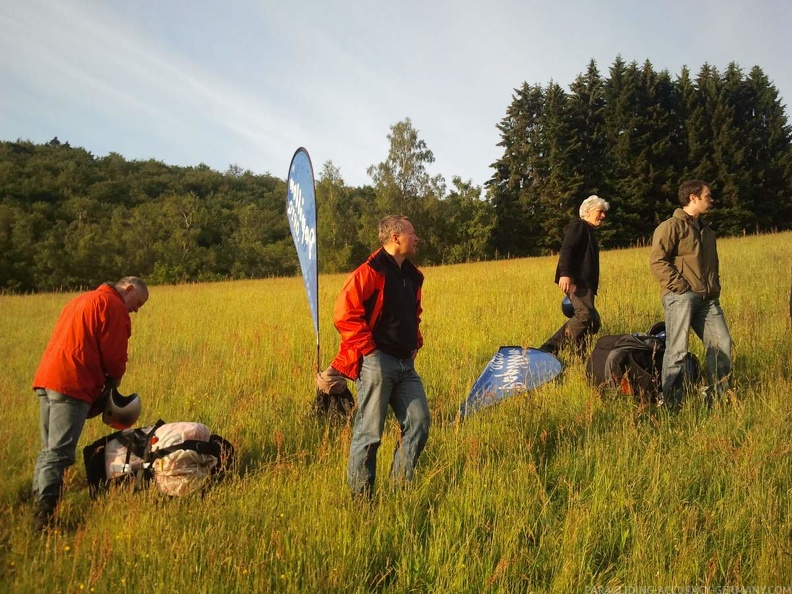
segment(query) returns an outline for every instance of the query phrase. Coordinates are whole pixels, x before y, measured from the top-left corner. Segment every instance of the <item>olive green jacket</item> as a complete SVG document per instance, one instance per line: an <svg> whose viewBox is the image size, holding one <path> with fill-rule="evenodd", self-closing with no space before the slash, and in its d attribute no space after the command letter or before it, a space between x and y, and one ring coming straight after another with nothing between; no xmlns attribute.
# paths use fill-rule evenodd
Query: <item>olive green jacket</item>
<svg viewBox="0 0 792 594"><path fill-rule="evenodd" d="M650 260L650 269L660 284L663 296L670 292L681 294L690 289L706 298L718 298L720 294L719 265L715 235L709 224L702 220L691 217L681 208L677 208L672 217L661 223L654 232Z"/></svg>

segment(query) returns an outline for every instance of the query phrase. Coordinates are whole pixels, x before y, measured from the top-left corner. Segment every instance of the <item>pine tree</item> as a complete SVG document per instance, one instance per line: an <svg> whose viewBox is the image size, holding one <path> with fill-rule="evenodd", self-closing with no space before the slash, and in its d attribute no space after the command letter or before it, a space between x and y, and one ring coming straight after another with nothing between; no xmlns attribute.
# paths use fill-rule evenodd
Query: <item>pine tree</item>
<svg viewBox="0 0 792 594"><path fill-rule="evenodd" d="M551 81L546 91L543 111L533 156L534 170L536 174L533 184L532 192L523 198L536 216L542 232L536 243L545 254L559 249L563 235L563 229L577 214L585 181L579 170L579 158L585 151L582 138L571 125L569 118L569 97L557 83Z"/></svg>
<svg viewBox="0 0 792 594"><path fill-rule="evenodd" d="M541 176L543 172L535 170L540 156L539 140L544 102L543 88L525 83L521 88L516 90L505 117L498 125L502 140L499 144L504 150L503 156L493 165L495 172L488 185L488 196L494 211L495 221L491 242L494 253L501 256L522 256L539 253L537 246L541 230L541 215L527 197L533 193L535 180Z"/></svg>
<svg viewBox="0 0 792 594"><path fill-rule="evenodd" d="M744 95L748 108L745 112L744 134L742 140L745 149L744 160L746 168L750 173L750 191L754 198L753 209L758 227L764 230L787 226L792 222L792 135L786 114L778 96L778 91L759 67L754 65L744 83L745 91Z"/></svg>

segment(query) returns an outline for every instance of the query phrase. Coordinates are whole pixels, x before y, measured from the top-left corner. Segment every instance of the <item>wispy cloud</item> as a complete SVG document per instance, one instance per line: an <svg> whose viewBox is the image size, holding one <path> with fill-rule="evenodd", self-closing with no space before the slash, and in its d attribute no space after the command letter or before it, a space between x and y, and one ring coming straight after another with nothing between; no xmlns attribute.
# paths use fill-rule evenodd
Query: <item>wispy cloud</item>
<svg viewBox="0 0 792 594"><path fill-rule="evenodd" d="M123 118L148 120L155 127L189 129L207 120L254 145L264 139L287 143L289 134L283 130L299 128L298 122L290 122L290 115L278 108L229 85L219 75L204 70L184 56L176 55L135 30L127 29L109 14L103 14L78 3L34 0L17 5L12 14L8 14L8 5L0 15L0 36L9 53L12 49L16 57L11 65L18 78L41 92L78 102L88 102L94 109Z"/></svg>
<svg viewBox="0 0 792 594"><path fill-rule="evenodd" d="M220 169L232 162L258 172L271 171L283 177L294 148L306 145L317 165L331 159L349 184L367 184L366 167L386 158L389 126L409 116L438 159L432 171L484 183L490 174L489 164L499 157L497 123L505 114L513 89L526 82L546 85L551 79L566 85L594 58L604 75L618 53L627 61L646 59L676 75L685 63L695 71L705 60L721 68L734 60L747 69L758 63L784 94L792 94L792 77L785 58L792 50L787 32L792 6L780 0L757 3L746 0L691 0L683 5L637 4L628 0L605 0L597 5L581 0L562 3L516 0L458 3L447 1L403 0L398 3L361 3L356 0L300 0L294 4L241 0L229 4L176 2L131 3L120 0L28 0L0 2L0 139L47 139L56 134L91 150L118 151L130 158L155 158L178 164L206 163Z"/></svg>

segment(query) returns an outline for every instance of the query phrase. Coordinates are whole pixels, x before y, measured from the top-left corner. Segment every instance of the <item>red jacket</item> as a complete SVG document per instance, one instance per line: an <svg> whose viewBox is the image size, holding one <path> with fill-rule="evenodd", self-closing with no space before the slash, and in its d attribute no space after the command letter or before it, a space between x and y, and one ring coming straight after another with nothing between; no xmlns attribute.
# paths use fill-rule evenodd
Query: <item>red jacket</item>
<svg viewBox="0 0 792 594"><path fill-rule="evenodd" d="M105 384L105 375L120 381L126 370L128 341L131 335L131 321L128 309L120 294L112 286L104 284L95 290L76 297L67 303L60 315L34 378L33 387L49 389L91 403L97 400Z"/></svg>
<svg viewBox="0 0 792 594"><path fill-rule="evenodd" d="M368 260L354 271L347 280L336 302L334 313L334 323L341 336L340 350L330 365L350 379L357 379L364 355L369 354L377 348L373 339L373 332L379 321L383 306L385 275L377 266L375 258L382 248L369 256ZM416 289L416 313L419 326L418 333L418 348L422 348L423 340L420 330L421 308L421 288L423 281L423 274L409 261L405 260L402 264L403 270L414 278L414 285Z"/></svg>

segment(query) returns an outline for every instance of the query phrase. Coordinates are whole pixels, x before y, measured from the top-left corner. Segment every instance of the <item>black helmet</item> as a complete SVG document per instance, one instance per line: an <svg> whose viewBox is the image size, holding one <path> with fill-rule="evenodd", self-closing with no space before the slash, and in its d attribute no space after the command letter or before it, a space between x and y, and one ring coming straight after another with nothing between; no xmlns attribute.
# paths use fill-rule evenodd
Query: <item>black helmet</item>
<svg viewBox="0 0 792 594"><path fill-rule="evenodd" d="M139 418L141 413L141 402L137 392L124 397L115 387L110 390L106 400L105 408L102 418L103 422L109 426L119 430L126 429L135 424Z"/></svg>
<svg viewBox="0 0 792 594"><path fill-rule="evenodd" d="M563 298L561 304L561 308L564 315L568 318L572 318L574 315L574 307L568 295Z"/></svg>
<svg viewBox="0 0 792 594"><path fill-rule="evenodd" d="M648 332L649 335L662 339L665 339L666 335L666 329L665 322L661 321L656 323L652 325Z"/></svg>

